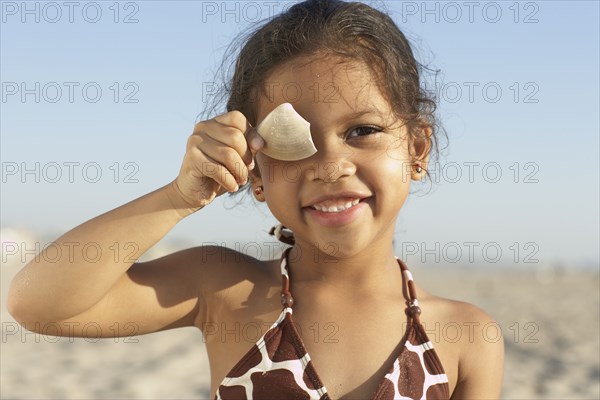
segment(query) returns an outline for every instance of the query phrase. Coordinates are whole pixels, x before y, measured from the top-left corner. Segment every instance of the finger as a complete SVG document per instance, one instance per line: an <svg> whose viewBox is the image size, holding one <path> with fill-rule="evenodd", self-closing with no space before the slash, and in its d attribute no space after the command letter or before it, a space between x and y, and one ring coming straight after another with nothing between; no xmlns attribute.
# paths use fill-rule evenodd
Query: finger
<svg viewBox="0 0 600 400"><path fill-rule="evenodd" d="M245 132L248 122L245 116L239 111L235 110L235 111L228 112L217 116L212 119L221 125L237 129L241 132Z"/></svg>
<svg viewBox="0 0 600 400"><path fill-rule="evenodd" d="M220 143L224 146L230 147L236 151L243 158L248 150L248 145L244 136L244 133L236 128L226 127L215 122L212 126L210 122L202 131L197 134L202 138L210 138L214 141Z"/></svg>
<svg viewBox="0 0 600 400"><path fill-rule="evenodd" d="M225 167L240 185L245 183L247 181L248 173L248 169L239 153L233 148L215 140L210 137L206 137L200 150L205 156L209 157L219 164Z"/></svg>
<svg viewBox="0 0 600 400"><path fill-rule="evenodd" d="M235 178L228 169L217 161L205 155L206 161L201 164L200 169L203 175L212 179L227 190L227 191L232 192L239 190L239 186Z"/></svg>

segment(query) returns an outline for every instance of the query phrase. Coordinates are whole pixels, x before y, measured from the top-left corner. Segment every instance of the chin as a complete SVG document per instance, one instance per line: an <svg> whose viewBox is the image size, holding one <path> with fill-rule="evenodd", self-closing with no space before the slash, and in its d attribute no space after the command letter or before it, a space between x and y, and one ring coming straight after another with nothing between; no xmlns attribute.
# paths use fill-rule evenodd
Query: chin
<svg viewBox="0 0 600 400"><path fill-rule="evenodd" d="M334 239L332 238L328 240L316 240L311 243L312 248L311 250L316 257L321 257L325 260L348 259L354 257L371 247L365 241L354 236L352 237L347 237ZM320 260L320 258L315 258L316 262Z"/></svg>

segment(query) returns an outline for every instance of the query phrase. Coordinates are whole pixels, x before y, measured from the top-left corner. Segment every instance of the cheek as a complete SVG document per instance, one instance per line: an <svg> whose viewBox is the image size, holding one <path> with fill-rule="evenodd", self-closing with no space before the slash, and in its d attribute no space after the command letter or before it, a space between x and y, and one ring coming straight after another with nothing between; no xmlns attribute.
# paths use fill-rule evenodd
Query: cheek
<svg viewBox="0 0 600 400"><path fill-rule="evenodd" d="M278 187L293 185L298 183L302 178L302 167L295 162L287 162L273 159L263 154L258 154L256 158L262 179L264 188L277 186Z"/></svg>
<svg viewBox="0 0 600 400"><path fill-rule="evenodd" d="M398 194L404 194L409 191L411 180L411 165L404 152L395 150L394 152L388 151L370 160L367 169L369 172L369 176L365 178L369 181L376 183L378 187L385 187L388 191L391 185L395 188L392 192Z"/></svg>
<svg viewBox="0 0 600 400"><path fill-rule="evenodd" d="M262 159L257 159L262 180L262 184L265 190L265 195L268 201L276 201L287 194L293 193L291 186L296 184L301 179L301 168L294 163L283 162L275 160L263 155Z"/></svg>
<svg viewBox="0 0 600 400"><path fill-rule="evenodd" d="M263 186L266 188L275 180L276 172L275 170L278 163L272 159L260 153L255 156L256 160Z"/></svg>
<svg viewBox="0 0 600 400"><path fill-rule="evenodd" d="M273 216L281 223L287 226L292 222L290 215L295 215L289 211L297 203L297 186L293 183L299 180L295 175L296 169L293 164L274 160L265 160L266 156L261 160L256 159L259 164L260 168L266 204Z"/></svg>
<svg viewBox="0 0 600 400"><path fill-rule="evenodd" d="M398 145L388 147L387 151L382 157L382 169L391 181L398 185L402 185L409 186L411 181L412 173L412 165L410 161L410 156L405 141L395 143Z"/></svg>

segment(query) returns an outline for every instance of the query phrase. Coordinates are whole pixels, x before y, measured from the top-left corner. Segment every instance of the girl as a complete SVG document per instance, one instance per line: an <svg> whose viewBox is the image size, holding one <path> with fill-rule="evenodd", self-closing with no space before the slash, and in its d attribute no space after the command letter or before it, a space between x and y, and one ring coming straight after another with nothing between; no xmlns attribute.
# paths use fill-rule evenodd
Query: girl
<svg viewBox="0 0 600 400"><path fill-rule="evenodd" d="M430 153L437 147L433 104L420 86L419 69L407 40L388 16L366 5L332 0L301 2L256 30L241 49L232 79L226 113L197 124L190 138L178 177L166 186L80 225L56 240L58 246L90 242L98 243L106 256L93 264L78 256L51 263L31 262L13 279L8 302L9 311L25 328L36 331L46 323L61 323L72 336L83 336L82 326L91 321L101 326L104 337L114 335L114 325L134 322L139 335L186 326L199 327L205 336L211 371L211 397L221 399L245 398L286 399L499 398L503 363L503 341L485 342L481 327L494 322L485 312L472 305L436 297L415 284L405 264L394 256L392 241L396 219L409 192L410 181L424 178ZM134 263L108 256L115 243L136 242L135 259L147 251L181 220L198 211L225 192L236 192L247 184L258 201L265 202L282 225L272 232L291 245L278 260L261 261L226 248L196 247L148 262ZM299 161L280 161L261 153L264 142L254 129L274 108L288 101L308 123L318 153ZM463 328L459 339L428 338L424 326L437 327L447 324ZM257 344L239 340L239 331L249 326L262 328ZM313 326L330 332L316 341L306 334ZM296 87L294 98L281 88ZM217 329L238 334L214 334Z"/></svg>

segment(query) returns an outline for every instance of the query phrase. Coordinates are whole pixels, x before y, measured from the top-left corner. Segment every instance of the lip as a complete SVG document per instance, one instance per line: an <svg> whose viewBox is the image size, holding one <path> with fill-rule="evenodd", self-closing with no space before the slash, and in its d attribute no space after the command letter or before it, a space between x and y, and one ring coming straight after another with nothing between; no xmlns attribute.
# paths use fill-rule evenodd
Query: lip
<svg viewBox="0 0 600 400"><path fill-rule="evenodd" d="M321 195L310 201L305 205L304 204L303 208L309 208L316 204L323 202L327 200L336 200L346 198L358 199L361 201L372 196L369 194L354 192L346 191L344 192L340 192L328 194Z"/></svg>
<svg viewBox="0 0 600 400"><path fill-rule="evenodd" d="M307 214L319 224L325 227L340 227L351 223L360 217L360 215L366 211L369 206L368 203L372 196L367 196L361 195L344 193L346 194L337 194L334 196L325 196L317 198L310 204L315 204L326 200L330 200L342 198L359 198L359 203L345 210L338 212L327 212L316 210L310 206L306 206L302 208Z"/></svg>

